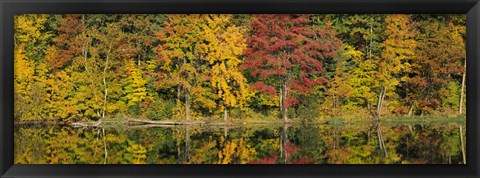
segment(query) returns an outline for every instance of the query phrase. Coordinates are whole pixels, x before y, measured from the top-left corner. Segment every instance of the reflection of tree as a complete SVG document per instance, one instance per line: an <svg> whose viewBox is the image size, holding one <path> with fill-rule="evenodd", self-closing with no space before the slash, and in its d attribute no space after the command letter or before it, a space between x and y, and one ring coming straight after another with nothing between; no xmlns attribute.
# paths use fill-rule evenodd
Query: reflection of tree
<svg viewBox="0 0 480 178"><path fill-rule="evenodd" d="M105 132L105 128L102 128L103 137L104 149L104 164L108 163L107 162L107 159L108 155L107 146Z"/></svg>
<svg viewBox="0 0 480 178"><path fill-rule="evenodd" d="M184 127L180 127L176 129L173 130L175 130L175 134L176 150L177 156L176 160L177 164L183 164L188 163L190 159L191 139L190 140L191 133L190 126L186 126Z"/></svg>
<svg viewBox="0 0 480 178"><path fill-rule="evenodd" d="M280 159L282 164L287 164L288 162L287 157L288 159L288 150L286 148L289 143L288 138L288 127L286 124L283 126L282 133L280 139Z"/></svg>
<svg viewBox="0 0 480 178"><path fill-rule="evenodd" d="M186 132L185 147L185 153L184 158L185 162L189 162L190 158L190 126L186 126L185 128Z"/></svg>
<svg viewBox="0 0 480 178"><path fill-rule="evenodd" d="M277 128L266 127L246 128L229 128L228 138L224 136L224 128L196 128L192 126L185 127L165 128L134 129L120 130L109 128L88 129L54 128L47 130L36 128L23 128L15 131L15 164L43 163L52 164L129 164L136 163L159 164L210 164L214 163L229 164L305 164L309 163L348 164L383 164L398 163L409 164L430 163L463 164L461 126L464 133L464 125L460 126L456 124L439 125L419 124L409 126L409 124L390 125L386 123L382 123L373 128L366 124L334 126L330 125L308 126L283 125Z"/></svg>
<svg viewBox="0 0 480 178"><path fill-rule="evenodd" d="M462 125L459 125L459 132L461 143L462 159L463 157L463 164L466 164L466 156L464 146L463 132Z"/></svg>
<svg viewBox="0 0 480 178"><path fill-rule="evenodd" d="M14 152L14 164L45 164L45 154L43 149L46 145L46 140L42 139L45 137L45 131L42 129L20 128L16 128L14 136L15 136L14 143L15 147Z"/></svg>
<svg viewBox="0 0 480 178"><path fill-rule="evenodd" d="M377 124L377 137L378 139L379 147L385 158L388 158L388 154L387 149L385 145L385 142L382 132L380 125L381 124Z"/></svg>
<svg viewBox="0 0 480 178"><path fill-rule="evenodd" d="M401 133L398 137L396 152L402 157L402 163L409 164L424 164L428 163L447 164L462 164L463 160L461 150L461 138L458 131L459 127L454 124L434 127L429 125L417 124L412 127L411 131L409 131L408 127L404 126L397 127L396 131Z"/></svg>
<svg viewBox="0 0 480 178"><path fill-rule="evenodd" d="M288 138L288 128L289 126L290 125L286 124L281 127L281 131L279 140L279 154L272 150L270 153L270 157L266 157L262 159L254 161L248 162L251 164L273 164L277 163L284 164L310 164L314 162L315 161L310 158L309 158L303 153L299 146L297 146L291 143L291 139ZM321 148L317 148L315 149L319 149ZM305 140L300 141L301 142ZM303 129L298 129L301 130Z"/></svg>

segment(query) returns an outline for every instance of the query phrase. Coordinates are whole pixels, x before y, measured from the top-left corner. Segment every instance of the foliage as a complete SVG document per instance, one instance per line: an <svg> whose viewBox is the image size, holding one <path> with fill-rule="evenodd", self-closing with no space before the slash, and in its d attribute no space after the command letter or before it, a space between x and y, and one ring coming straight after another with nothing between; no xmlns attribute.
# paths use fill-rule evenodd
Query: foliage
<svg viewBox="0 0 480 178"><path fill-rule="evenodd" d="M466 19L464 15L389 14L300 14L263 14L248 15L190 14L164 15L142 14L118 14L114 15L90 14L38 15L22 14L15 16L14 83L15 110L14 117L16 122L58 122L94 121L111 118L119 114L145 119L160 120L183 120L192 118L199 121L215 121L223 114L226 122L275 122L274 118L279 115L286 121L314 122L318 119L344 118L354 120L370 118L372 112L382 117L426 115L451 115L464 114L457 110L465 105L465 92L459 91L466 86L462 81L465 70Z"/></svg>
<svg viewBox="0 0 480 178"><path fill-rule="evenodd" d="M294 95L311 93L313 87L323 84L327 81L320 75L323 71L323 63L319 60L335 57L338 39L334 37L330 31L330 27L322 28L307 28L306 24L310 22L308 16L304 15L254 15L254 19L251 23L253 29L252 36L247 39L248 47L245 53L247 59L242 68L249 70L250 75L258 78L258 81L252 84L252 89L280 97L280 106L283 120L287 120L287 107L298 104L298 100Z"/></svg>

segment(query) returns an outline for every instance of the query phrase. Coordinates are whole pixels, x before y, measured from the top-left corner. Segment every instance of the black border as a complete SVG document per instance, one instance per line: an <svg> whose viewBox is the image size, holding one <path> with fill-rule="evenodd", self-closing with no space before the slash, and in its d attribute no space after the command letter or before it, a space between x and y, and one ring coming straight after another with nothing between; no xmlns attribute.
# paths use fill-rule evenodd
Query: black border
<svg viewBox="0 0 480 178"><path fill-rule="evenodd" d="M143 177L147 176L160 177L248 177L256 176L269 177L419 177L479 177L479 134L480 126L478 121L479 111L480 91L478 86L480 71L479 55L480 47L480 0L296 0L146 0L97 0L0 0L0 10L1 16L0 25L1 31L0 42L0 112L1 116L0 129L0 177ZM220 165L70 165L13 165L13 15L21 13L55 13L59 14L78 13L135 13L139 14L162 13L374 13L456 13L467 14L467 97L467 161L467 165Z"/></svg>

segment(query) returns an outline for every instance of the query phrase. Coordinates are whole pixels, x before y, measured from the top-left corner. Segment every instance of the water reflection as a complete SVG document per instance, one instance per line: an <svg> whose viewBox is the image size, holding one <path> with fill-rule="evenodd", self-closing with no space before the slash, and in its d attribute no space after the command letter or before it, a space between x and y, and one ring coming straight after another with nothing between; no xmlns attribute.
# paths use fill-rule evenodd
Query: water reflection
<svg viewBox="0 0 480 178"><path fill-rule="evenodd" d="M466 162L465 153L465 125L451 124L399 124L321 125L274 125L231 127L212 127L204 128L192 126L174 127L149 127L141 126L125 128L100 128L96 129L88 128L82 129L67 127L40 128L36 127L15 127L15 164L22 164L462 164Z"/></svg>

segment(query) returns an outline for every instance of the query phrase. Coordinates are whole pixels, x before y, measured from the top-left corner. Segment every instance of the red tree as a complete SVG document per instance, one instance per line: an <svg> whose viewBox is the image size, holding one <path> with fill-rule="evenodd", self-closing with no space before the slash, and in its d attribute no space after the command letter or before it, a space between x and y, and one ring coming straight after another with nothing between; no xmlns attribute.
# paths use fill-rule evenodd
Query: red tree
<svg viewBox="0 0 480 178"><path fill-rule="evenodd" d="M86 36L85 15L75 14L60 16L58 20L59 20L58 35L54 39L55 44L58 48L56 52L56 57L50 59L50 69L58 69L64 67L73 61L76 57L86 56L86 49L88 44L86 40Z"/></svg>
<svg viewBox="0 0 480 178"><path fill-rule="evenodd" d="M254 19L251 23L252 29L252 35L247 39L246 60L241 69L250 70L250 75L260 80L252 85L252 89L266 93L279 94L281 114L283 121L288 123L287 112L287 108L300 102L291 94L305 94L313 92L312 87L323 84L327 81L320 75L323 71L323 64L321 60L335 57L336 53L335 49L339 48L339 40L334 35L330 26L322 27L312 26L308 15L272 14L254 15Z"/></svg>

